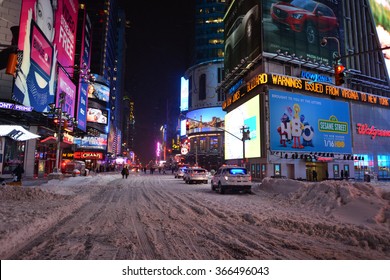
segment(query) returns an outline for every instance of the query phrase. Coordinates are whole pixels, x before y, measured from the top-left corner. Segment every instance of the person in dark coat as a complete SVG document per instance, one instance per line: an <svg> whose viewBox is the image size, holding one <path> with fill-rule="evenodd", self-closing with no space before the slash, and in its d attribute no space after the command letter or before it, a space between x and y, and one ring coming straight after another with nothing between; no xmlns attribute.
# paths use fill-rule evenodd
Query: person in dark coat
<svg viewBox="0 0 390 280"><path fill-rule="evenodd" d="M127 179L128 174L128 170L126 166L124 166L121 172L122 178L125 178L125 175Z"/></svg>
<svg viewBox="0 0 390 280"><path fill-rule="evenodd" d="M16 181L19 182L21 181L22 174L24 173L24 170L21 164L17 164L19 165L14 169L13 173L16 177Z"/></svg>

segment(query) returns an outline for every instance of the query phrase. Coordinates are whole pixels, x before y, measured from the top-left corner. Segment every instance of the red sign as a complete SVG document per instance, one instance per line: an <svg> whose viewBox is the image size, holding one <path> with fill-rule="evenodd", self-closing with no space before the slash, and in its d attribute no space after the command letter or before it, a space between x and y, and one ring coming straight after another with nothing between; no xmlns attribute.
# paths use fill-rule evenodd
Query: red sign
<svg viewBox="0 0 390 280"><path fill-rule="evenodd" d="M103 159L103 153L99 152L75 152L74 155L74 159Z"/></svg>
<svg viewBox="0 0 390 280"><path fill-rule="evenodd" d="M390 130L386 130L378 129L373 126L368 126L370 125L366 124L357 123L357 133L363 135L370 135L372 139L375 139L377 135L378 136L386 137L390 137Z"/></svg>

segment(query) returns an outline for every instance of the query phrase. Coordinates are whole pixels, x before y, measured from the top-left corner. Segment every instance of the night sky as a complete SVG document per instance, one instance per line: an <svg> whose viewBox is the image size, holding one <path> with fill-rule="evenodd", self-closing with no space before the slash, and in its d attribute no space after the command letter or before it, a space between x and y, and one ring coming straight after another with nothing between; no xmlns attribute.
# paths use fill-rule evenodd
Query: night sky
<svg viewBox="0 0 390 280"><path fill-rule="evenodd" d="M127 20L130 21L130 27L127 31L126 90L135 102L135 111L136 131L134 151L144 164L155 158L155 143L161 135L160 128L164 123L168 123L168 135L174 136L180 104L180 79L190 66L191 48L193 40L194 15L194 0L158 1L122 1L129 7L125 7Z"/></svg>

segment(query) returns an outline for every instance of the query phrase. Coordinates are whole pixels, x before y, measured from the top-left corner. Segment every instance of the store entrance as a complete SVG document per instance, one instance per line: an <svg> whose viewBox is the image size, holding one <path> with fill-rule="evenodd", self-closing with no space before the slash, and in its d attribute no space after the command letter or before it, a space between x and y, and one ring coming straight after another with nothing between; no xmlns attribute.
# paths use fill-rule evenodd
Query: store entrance
<svg viewBox="0 0 390 280"><path fill-rule="evenodd" d="M311 163L306 163L306 177L307 181L319 181L326 180L327 178L328 170L327 163L321 162L309 162Z"/></svg>

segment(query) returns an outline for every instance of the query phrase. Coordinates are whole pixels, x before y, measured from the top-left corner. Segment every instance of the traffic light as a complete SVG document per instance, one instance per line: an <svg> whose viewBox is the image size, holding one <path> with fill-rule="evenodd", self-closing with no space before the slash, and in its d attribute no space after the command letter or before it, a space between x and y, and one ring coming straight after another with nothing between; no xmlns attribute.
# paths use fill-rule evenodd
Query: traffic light
<svg viewBox="0 0 390 280"><path fill-rule="evenodd" d="M338 64L334 66L335 81L335 85L338 86L340 86L345 83L344 76L345 78L345 68L342 64Z"/></svg>
<svg viewBox="0 0 390 280"><path fill-rule="evenodd" d="M243 141L252 139L250 137L250 133L249 129L245 130L247 131L243 130L243 135L242 139Z"/></svg>

